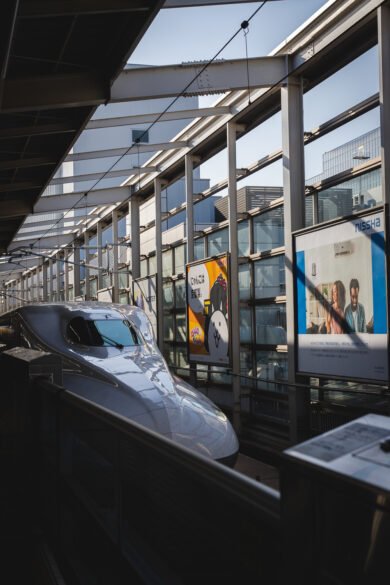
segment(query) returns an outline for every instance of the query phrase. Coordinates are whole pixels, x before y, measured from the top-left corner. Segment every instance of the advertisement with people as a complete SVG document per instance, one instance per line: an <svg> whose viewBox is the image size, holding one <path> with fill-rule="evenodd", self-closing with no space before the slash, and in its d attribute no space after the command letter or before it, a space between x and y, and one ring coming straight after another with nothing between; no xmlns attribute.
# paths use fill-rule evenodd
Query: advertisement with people
<svg viewBox="0 0 390 585"><path fill-rule="evenodd" d="M156 276L149 276L133 281L133 296L134 304L145 311L152 325L155 338L157 339L157 307L156 284Z"/></svg>
<svg viewBox="0 0 390 585"><path fill-rule="evenodd" d="M226 365L230 363L229 348L229 294L228 255L192 264L186 266L187 306L187 333L189 361L221 365Z"/></svg>
<svg viewBox="0 0 390 585"><path fill-rule="evenodd" d="M297 307L298 372L309 373L359 380L388 381L387 301L386 296L386 261L384 243L384 212L380 212L357 217L351 220L296 235L295 242L296 295Z"/></svg>

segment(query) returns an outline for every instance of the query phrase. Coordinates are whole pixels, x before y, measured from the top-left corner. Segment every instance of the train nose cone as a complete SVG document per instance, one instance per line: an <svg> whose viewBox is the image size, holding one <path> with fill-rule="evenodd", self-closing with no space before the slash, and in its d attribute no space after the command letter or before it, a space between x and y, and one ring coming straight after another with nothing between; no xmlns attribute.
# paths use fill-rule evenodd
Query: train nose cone
<svg viewBox="0 0 390 585"><path fill-rule="evenodd" d="M224 413L202 394L184 382L175 379L175 404L167 406L167 411L171 432L171 438L178 443L199 453L217 460L234 459L239 447L237 437L230 423Z"/></svg>
<svg viewBox="0 0 390 585"><path fill-rule="evenodd" d="M232 426L223 412L201 393L182 380L171 375L162 356L141 350L117 355L109 364L105 363L105 371L110 371L119 383L118 391L110 397L110 408L194 451L215 460L222 460L234 458L238 451L238 441Z"/></svg>

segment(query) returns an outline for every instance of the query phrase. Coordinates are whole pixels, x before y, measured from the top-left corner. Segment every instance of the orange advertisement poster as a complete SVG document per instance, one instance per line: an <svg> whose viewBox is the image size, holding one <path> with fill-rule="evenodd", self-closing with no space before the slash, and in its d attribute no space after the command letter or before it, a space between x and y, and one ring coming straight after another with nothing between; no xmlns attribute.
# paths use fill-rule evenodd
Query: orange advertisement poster
<svg viewBox="0 0 390 585"><path fill-rule="evenodd" d="M229 351L229 306L228 299L229 295L228 256L224 256L188 265L186 270L187 278L187 332L189 360L195 362L226 365L230 362Z"/></svg>

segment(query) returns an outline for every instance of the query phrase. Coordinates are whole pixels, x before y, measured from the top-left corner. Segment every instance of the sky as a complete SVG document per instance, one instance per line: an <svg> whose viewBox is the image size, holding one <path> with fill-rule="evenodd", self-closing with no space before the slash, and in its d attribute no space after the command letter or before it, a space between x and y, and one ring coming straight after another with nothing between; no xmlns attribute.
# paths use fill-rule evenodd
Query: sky
<svg viewBox="0 0 390 585"><path fill-rule="evenodd" d="M243 20L247 20L263 2L245 4L161 10L128 61L133 64L161 65L211 59L239 28ZM353 105L378 91L377 52L376 47L358 60L304 95L304 130L308 131ZM251 20L247 37L248 57L253 58L268 54L327 2L327 0L279 0L267 2ZM322 172L322 154L374 128L379 126L379 112L375 110L359 119L315 142L305 148L306 179ZM244 167L281 147L281 116L278 114L237 142L237 168ZM238 186L249 185L282 185L282 167L280 161L240 182ZM212 185L227 177L227 159L225 150L201 165L201 176L210 179ZM242 30L217 58L245 58L245 38ZM210 106L221 96L205 96L200 98L200 106ZM365 72L364 84L361 75L362 68Z"/></svg>
<svg viewBox="0 0 390 585"><path fill-rule="evenodd" d="M160 10L160 11L128 62L135 64L160 65L202 60L207 60L214 56L231 36L240 28L241 23L252 15L262 2L243 3L243 4ZM255 57L266 55L318 9L326 4L326 0L277 0L267 2L250 22L248 37L248 57ZM232 43L221 53L220 58L245 58L244 34L240 33Z"/></svg>

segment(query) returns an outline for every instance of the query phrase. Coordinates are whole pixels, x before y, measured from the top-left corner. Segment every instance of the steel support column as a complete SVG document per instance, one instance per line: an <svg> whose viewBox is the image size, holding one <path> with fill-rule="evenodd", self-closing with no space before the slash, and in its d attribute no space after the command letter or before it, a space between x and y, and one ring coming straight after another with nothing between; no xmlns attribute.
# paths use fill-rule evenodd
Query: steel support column
<svg viewBox="0 0 390 585"><path fill-rule="evenodd" d="M194 213L193 190L193 156L188 154L185 157L185 174L186 196L186 227L187 249L187 263L193 262L194 258Z"/></svg>
<svg viewBox="0 0 390 585"><path fill-rule="evenodd" d="M119 240L118 237L118 212L114 210L112 213L112 222L113 244L113 276L112 280L113 288L113 292L112 301L115 303L119 303L119 283L118 262L119 246L117 245Z"/></svg>
<svg viewBox="0 0 390 585"><path fill-rule="evenodd" d="M22 300L23 298L23 301L20 301L20 306L22 306L26 303L24 303L25 299L25 286L23 273L20 278L20 293L19 295Z"/></svg>
<svg viewBox="0 0 390 585"><path fill-rule="evenodd" d="M81 292L80 279L80 247L79 243L75 243L73 247L74 259L73 258L74 263L73 267L74 283L74 298L79 297Z"/></svg>
<svg viewBox="0 0 390 585"><path fill-rule="evenodd" d="M70 266L68 262L69 256L69 252L65 251L64 254L64 299L65 301L69 301L69 266Z"/></svg>
<svg viewBox="0 0 390 585"><path fill-rule="evenodd" d="M85 282L85 299L90 301L91 297L90 282L90 271L88 267L89 261L89 239L90 241L89 232L85 231L83 235L84 237L84 246L85 252L84 250L85 258L84 276Z"/></svg>
<svg viewBox="0 0 390 585"><path fill-rule="evenodd" d="M53 260L51 257L48 262L48 300L49 302L53 302Z"/></svg>
<svg viewBox="0 0 390 585"><path fill-rule="evenodd" d="M381 168L382 180L382 191L384 203L390 204L390 5L383 5L378 10L378 37L379 59L379 75L380 97L381 138L381 154L382 164Z"/></svg>
<svg viewBox="0 0 390 585"><path fill-rule="evenodd" d="M164 323L163 316L163 277L162 275L163 271L162 260L162 220L161 197L161 191L162 183L160 179L155 179L154 182L155 204L155 229L156 251L156 259L157 273L156 277L157 315L157 340L160 350L163 351L163 327Z"/></svg>
<svg viewBox="0 0 390 585"><path fill-rule="evenodd" d="M97 273L98 282L97 285L97 289L99 290L103 288L103 274L102 267L103 261L102 238L102 223L100 220L97 224L97 236L96 234L97 242L97 261L99 269Z"/></svg>
<svg viewBox="0 0 390 585"><path fill-rule="evenodd" d="M194 262L194 203L193 180L193 170L194 156L187 154L185 157L185 174L186 196L186 231L187 247L186 245L187 253L187 263ZM196 364L189 362L190 370L190 383L196 385L197 378L196 375Z"/></svg>
<svg viewBox="0 0 390 585"><path fill-rule="evenodd" d="M304 168L303 100L302 80L290 77L288 82L281 90L282 133L283 163L284 213L286 292L286 314L288 358L289 405L290 421L290 439L294 444L306 437L309 429L310 403L310 392L301 388L296 388L295 385L298 381L303 382L302 378L298 379L296 375L295 318L294 293L294 272L293 241L292 232L305 226L305 191Z"/></svg>
<svg viewBox="0 0 390 585"><path fill-rule="evenodd" d="M385 233L385 241L386 257L388 258L390 250L390 239L388 229L390 218L390 110L390 8L389 4L384 4L378 10L378 39L379 61L379 90L381 133L381 171L382 197L385 207L385 215L386 219L384 227ZM388 329L390 332L390 304L389 293L387 293L387 305ZM390 281L390 263L387 261L387 291L389 291Z"/></svg>
<svg viewBox="0 0 390 585"><path fill-rule="evenodd" d="M48 298L48 263L44 260L42 260L42 282L43 286L42 293L42 298L44 302L47 302Z"/></svg>
<svg viewBox="0 0 390 585"><path fill-rule="evenodd" d="M236 432L240 433L241 421L241 403L240 380L240 323L239 312L240 308L239 303L238 268L238 241L237 218L237 190L236 167L236 142L237 124L228 122L227 127L228 180L229 234L230 258L230 289L229 312L231 339L230 345L231 349L232 377L233 399L233 424Z"/></svg>
<svg viewBox="0 0 390 585"><path fill-rule="evenodd" d="M132 281L140 277L140 203L140 199L134 194L132 194L129 204L130 226L131 255L131 265Z"/></svg>

